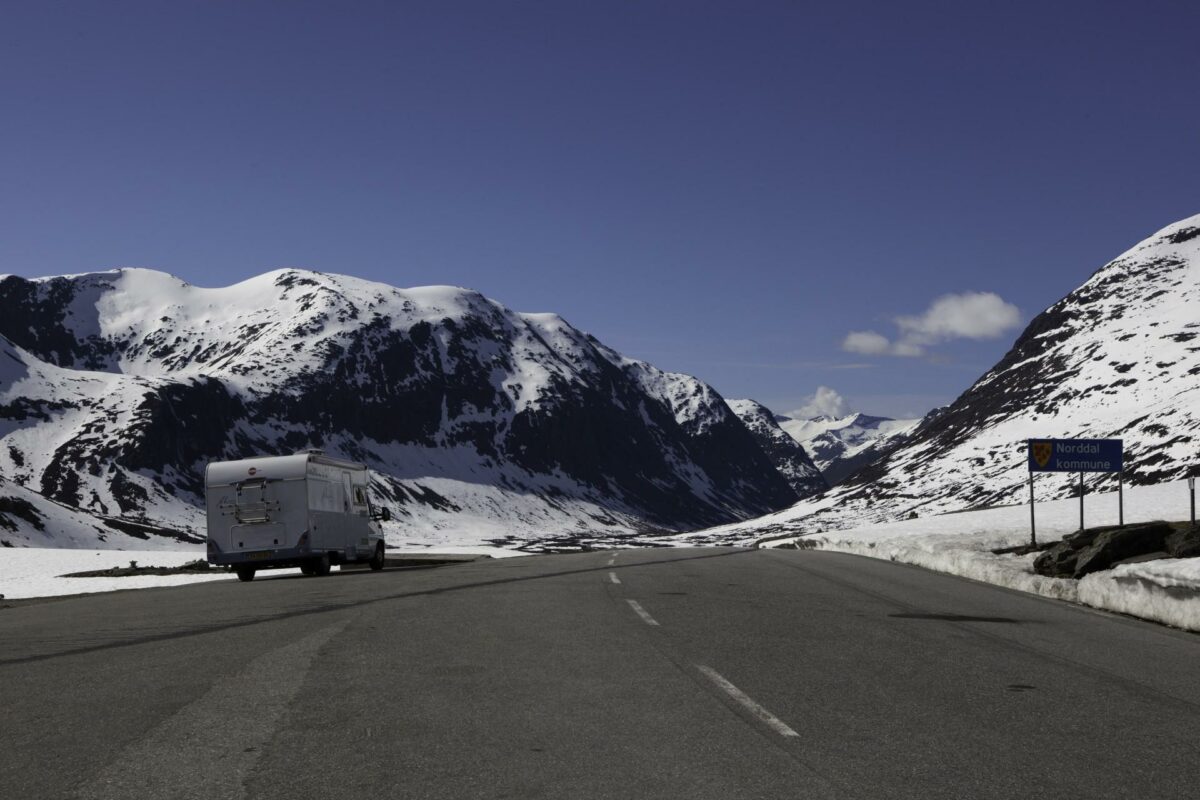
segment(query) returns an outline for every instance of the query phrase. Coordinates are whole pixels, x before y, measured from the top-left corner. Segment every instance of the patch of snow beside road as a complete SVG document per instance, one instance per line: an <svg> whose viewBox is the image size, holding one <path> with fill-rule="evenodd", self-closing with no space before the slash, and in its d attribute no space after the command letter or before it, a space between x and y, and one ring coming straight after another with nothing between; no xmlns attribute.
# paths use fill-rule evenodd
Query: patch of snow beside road
<svg viewBox="0 0 1200 800"><path fill-rule="evenodd" d="M202 549L183 551L131 551L46 548L6 548L0 551L0 593L6 600L104 592L127 589L173 586L218 580L236 580L235 576L222 570L204 573L157 576L151 575L120 577L66 578L60 576L69 573L129 566L132 560L145 567L175 567L206 557Z"/></svg>
<svg viewBox="0 0 1200 800"><path fill-rule="evenodd" d="M147 575L119 577L70 578L60 577L68 573L126 567L134 560L140 567L176 567L205 557L204 549L139 551L66 549L60 548L0 548L0 596L7 600L95 593L132 589L172 586L220 580L236 581L236 576L223 570L161 576ZM522 552L494 547L479 546L475 547L443 547L388 549L387 554L393 557L419 553L423 555L484 555L492 557L512 557L528 555ZM301 574L298 568L262 570L256 580Z"/></svg>

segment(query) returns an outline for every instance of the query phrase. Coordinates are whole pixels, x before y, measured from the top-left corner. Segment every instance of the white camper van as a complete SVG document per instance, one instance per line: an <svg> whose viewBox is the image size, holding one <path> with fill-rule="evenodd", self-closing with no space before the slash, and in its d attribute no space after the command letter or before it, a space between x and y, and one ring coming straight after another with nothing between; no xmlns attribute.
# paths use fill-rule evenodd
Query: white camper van
<svg viewBox="0 0 1200 800"><path fill-rule="evenodd" d="M270 456L207 464L205 475L207 515L207 555L209 563L233 566L240 580L251 581L259 568L300 567L305 575L328 575L332 564L366 562L376 571L384 566L384 538L377 520L390 520L388 508L374 509L369 501L369 474L365 465L324 456L320 451L308 451L285 456Z"/></svg>

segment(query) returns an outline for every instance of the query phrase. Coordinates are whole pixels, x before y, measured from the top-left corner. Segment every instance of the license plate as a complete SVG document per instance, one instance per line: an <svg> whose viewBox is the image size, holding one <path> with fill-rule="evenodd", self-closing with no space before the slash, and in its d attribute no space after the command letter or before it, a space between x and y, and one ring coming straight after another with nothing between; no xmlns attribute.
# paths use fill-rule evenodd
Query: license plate
<svg viewBox="0 0 1200 800"><path fill-rule="evenodd" d="M272 551L259 551L257 552L252 552L247 554L247 559L252 560L262 560L270 558L272 555Z"/></svg>

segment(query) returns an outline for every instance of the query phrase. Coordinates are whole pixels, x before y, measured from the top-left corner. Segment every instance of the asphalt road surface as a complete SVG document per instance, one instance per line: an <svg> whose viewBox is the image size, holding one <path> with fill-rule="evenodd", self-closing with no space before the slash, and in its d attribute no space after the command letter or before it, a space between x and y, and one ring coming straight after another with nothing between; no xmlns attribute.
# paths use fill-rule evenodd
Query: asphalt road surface
<svg viewBox="0 0 1200 800"><path fill-rule="evenodd" d="M9 798L846 798L1193 798L1200 796L1200 637L884 561L822 552L664 549L521 558L446 567L223 582L14 605L0 609L0 794Z"/></svg>

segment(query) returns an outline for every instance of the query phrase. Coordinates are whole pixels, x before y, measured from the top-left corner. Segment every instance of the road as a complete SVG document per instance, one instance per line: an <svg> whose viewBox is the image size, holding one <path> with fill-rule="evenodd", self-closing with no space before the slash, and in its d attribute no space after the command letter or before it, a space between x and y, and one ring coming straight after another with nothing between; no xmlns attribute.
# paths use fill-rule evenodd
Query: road
<svg viewBox="0 0 1200 800"><path fill-rule="evenodd" d="M1200 790L1200 640L1197 636L898 564L824 552L655 549L507 559L447 567L211 583L41 602L0 608L0 785L10 798L899 798L1194 798Z"/></svg>

